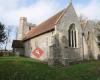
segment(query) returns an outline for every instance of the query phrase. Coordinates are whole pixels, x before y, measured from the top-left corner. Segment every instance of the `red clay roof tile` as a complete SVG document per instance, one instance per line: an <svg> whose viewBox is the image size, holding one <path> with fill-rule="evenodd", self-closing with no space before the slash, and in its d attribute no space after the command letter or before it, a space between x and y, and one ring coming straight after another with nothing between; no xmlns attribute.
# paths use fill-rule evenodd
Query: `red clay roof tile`
<svg viewBox="0 0 100 80"><path fill-rule="evenodd" d="M54 27L57 21L63 12L65 10L62 10L62 11L58 13L52 17L42 23L31 30L26 34L23 40L24 41L25 41L32 38L36 36L44 33L53 29L54 29Z"/></svg>

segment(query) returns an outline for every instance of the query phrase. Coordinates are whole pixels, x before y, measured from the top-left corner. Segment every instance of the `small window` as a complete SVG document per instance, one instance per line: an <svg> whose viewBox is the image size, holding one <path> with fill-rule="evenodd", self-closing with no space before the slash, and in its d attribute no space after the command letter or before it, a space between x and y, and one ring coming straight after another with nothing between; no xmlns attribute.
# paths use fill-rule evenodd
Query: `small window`
<svg viewBox="0 0 100 80"><path fill-rule="evenodd" d="M90 37L90 32L88 30L87 39L88 41Z"/></svg>
<svg viewBox="0 0 100 80"><path fill-rule="evenodd" d="M31 27L29 27L29 30L31 30Z"/></svg>
<svg viewBox="0 0 100 80"><path fill-rule="evenodd" d="M89 30L88 32L88 36L90 34Z"/></svg>

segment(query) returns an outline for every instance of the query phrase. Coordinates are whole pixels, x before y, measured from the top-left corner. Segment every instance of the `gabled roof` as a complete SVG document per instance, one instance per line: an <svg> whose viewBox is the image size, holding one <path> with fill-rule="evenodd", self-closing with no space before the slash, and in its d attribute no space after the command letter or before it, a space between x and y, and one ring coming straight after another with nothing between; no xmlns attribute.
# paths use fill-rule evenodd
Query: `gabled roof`
<svg viewBox="0 0 100 80"><path fill-rule="evenodd" d="M25 36L24 40L30 39L36 36L44 33L53 29L54 29L55 24L58 19L63 12L64 11L62 11L58 13L44 22L34 28L28 32Z"/></svg>
<svg viewBox="0 0 100 80"><path fill-rule="evenodd" d="M65 11L65 9L61 11L52 17L42 23L31 30L26 34L23 40L24 41L26 41L32 38L47 32L53 30L54 30L55 26L59 20L60 20L63 15ZM73 4L70 4L67 8L67 10L69 6Z"/></svg>

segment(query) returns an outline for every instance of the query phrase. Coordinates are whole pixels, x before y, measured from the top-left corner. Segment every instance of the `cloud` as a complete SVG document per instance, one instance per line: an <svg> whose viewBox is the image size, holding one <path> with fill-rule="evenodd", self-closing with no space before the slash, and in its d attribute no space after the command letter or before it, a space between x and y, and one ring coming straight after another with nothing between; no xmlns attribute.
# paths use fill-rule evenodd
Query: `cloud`
<svg viewBox="0 0 100 80"><path fill-rule="evenodd" d="M80 14L85 16L89 19L96 19L100 20L100 9L99 11L100 5L100 1L98 0L90 0L90 3L89 4L84 6L85 5L76 5L75 10L76 8L76 12L78 13L79 16Z"/></svg>
<svg viewBox="0 0 100 80"><path fill-rule="evenodd" d="M37 24L43 21L44 20L45 20L49 17L56 13L60 10L62 9L60 8L59 10L59 5L54 3L57 3L57 0L37 0L37 1L34 5L34 3L29 6L18 7L18 5L20 2L20 0L9 0L5 1L7 0L3 0L1 1L0 2L0 10L1 14L0 12L1 17L0 18L5 24L10 25L18 25L19 19L21 16L24 16L28 18L28 20L32 22L33 23L37 23Z"/></svg>

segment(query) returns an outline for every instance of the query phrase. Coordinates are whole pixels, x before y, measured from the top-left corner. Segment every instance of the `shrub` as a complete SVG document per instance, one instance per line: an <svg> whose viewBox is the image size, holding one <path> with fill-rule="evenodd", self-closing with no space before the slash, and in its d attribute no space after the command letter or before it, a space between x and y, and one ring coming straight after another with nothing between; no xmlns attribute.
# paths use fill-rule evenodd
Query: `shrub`
<svg viewBox="0 0 100 80"><path fill-rule="evenodd" d="M4 55L2 54L4 53L0 52L0 57Z"/></svg>

